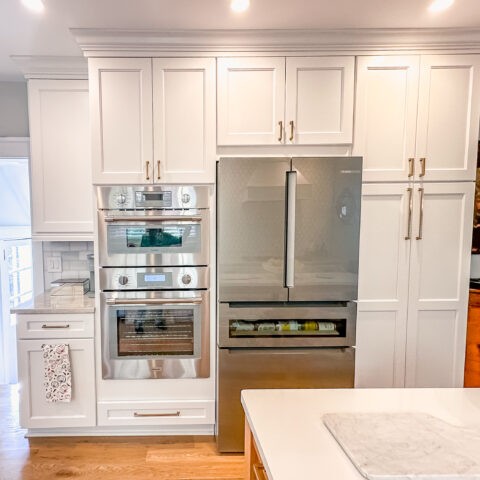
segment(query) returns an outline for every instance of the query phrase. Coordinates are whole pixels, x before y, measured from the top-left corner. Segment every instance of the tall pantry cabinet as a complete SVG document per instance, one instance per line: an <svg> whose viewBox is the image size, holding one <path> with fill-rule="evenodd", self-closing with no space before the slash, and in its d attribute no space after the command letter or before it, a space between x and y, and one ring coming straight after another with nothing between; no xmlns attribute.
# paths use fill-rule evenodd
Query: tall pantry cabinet
<svg viewBox="0 0 480 480"><path fill-rule="evenodd" d="M361 57L357 58L357 83L355 137L353 153L364 157L364 179L360 243L359 292L357 330L356 387L459 387L463 385L463 376L474 187L480 111L480 55L426 55L422 56Z"/></svg>

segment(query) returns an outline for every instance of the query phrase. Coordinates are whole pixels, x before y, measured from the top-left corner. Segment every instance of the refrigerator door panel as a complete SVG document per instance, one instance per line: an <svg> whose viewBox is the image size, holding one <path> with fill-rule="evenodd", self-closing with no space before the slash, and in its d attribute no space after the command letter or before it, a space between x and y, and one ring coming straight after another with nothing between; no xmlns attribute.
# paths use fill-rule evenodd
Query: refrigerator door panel
<svg viewBox="0 0 480 480"><path fill-rule="evenodd" d="M218 349L219 378L218 382L217 431L217 445L220 452L241 452L244 448L244 415L240 400L240 392L244 389L287 388L352 388L354 383L354 348L319 348L309 349ZM286 415L294 415L296 412L285 412Z"/></svg>
<svg viewBox="0 0 480 480"><path fill-rule="evenodd" d="M321 158L294 158L292 162L292 170L297 172L295 220L295 243L294 286L289 289L289 301L327 301L340 300L345 301L357 299L359 236L360 218L362 157L323 157Z"/></svg>
<svg viewBox="0 0 480 480"><path fill-rule="evenodd" d="M288 301L288 290L284 287L285 265L285 209L286 175L290 168L291 159L287 158L221 158L217 166L217 234L218 268L218 298L220 302L237 301Z"/></svg>

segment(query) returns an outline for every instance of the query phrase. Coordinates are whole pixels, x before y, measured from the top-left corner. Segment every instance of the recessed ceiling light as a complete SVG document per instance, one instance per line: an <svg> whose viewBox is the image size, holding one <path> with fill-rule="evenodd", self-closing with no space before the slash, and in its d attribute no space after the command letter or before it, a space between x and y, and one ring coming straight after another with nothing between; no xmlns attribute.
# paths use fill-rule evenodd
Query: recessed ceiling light
<svg viewBox="0 0 480 480"><path fill-rule="evenodd" d="M231 8L233 11L238 13L243 12L247 10L250 4L250 0L231 0Z"/></svg>
<svg viewBox="0 0 480 480"><path fill-rule="evenodd" d="M430 5L428 9L429 9L430 12L439 12L444 10L450 7L454 2L454 0L434 0Z"/></svg>
<svg viewBox="0 0 480 480"><path fill-rule="evenodd" d="M44 6L42 0L22 0L22 4L31 10L39 13L43 11L44 10Z"/></svg>

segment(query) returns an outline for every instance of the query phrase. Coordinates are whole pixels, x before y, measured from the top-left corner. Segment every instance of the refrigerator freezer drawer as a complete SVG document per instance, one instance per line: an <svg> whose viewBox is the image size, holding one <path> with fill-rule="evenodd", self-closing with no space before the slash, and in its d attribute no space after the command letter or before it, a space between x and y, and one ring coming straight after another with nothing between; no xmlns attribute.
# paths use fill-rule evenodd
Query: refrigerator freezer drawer
<svg viewBox="0 0 480 480"><path fill-rule="evenodd" d="M218 369L217 444L220 452L242 452L244 448L244 415L240 400L240 392L244 389L289 388L352 388L354 384L354 348L274 349L218 349Z"/></svg>

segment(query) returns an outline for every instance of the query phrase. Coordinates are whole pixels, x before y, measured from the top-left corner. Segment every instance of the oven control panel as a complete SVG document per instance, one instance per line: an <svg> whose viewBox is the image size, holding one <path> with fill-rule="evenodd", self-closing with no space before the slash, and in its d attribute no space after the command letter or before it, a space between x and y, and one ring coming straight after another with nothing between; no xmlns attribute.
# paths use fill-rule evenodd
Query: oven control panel
<svg viewBox="0 0 480 480"><path fill-rule="evenodd" d="M205 289L209 288L209 278L208 267L147 267L143 268L131 267L123 268L100 268L100 289L104 291L137 290L158 290Z"/></svg>

